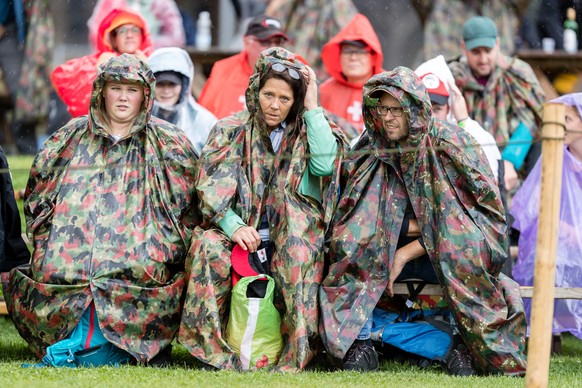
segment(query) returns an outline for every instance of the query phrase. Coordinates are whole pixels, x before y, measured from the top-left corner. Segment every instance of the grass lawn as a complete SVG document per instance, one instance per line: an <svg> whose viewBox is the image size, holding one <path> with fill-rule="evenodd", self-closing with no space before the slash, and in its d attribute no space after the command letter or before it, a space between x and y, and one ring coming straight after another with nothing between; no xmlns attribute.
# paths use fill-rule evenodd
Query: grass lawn
<svg viewBox="0 0 582 388"><path fill-rule="evenodd" d="M11 156L7 156L7 157L12 177L13 185L15 192L25 189L29 175L30 170L33 160L34 156ZM17 203L20 211L21 217L21 222L23 234L25 231L25 224L24 217L22 209L23 201L18 199Z"/></svg>
<svg viewBox="0 0 582 388"><path fill-rule="evenodd" d="M338 387L356 386L441 387L524 387L525 378L499 377L479 377L457 378L451 377L436 366L423 371L417 367L385 361L381 363L380 371L371 373L310 371L297 374L282 374L265 372L243 373L224 371L206 371L179 345L174 346L173 353L175 365L170 368L152 368L132 366L115 367L105 367L92 369L22 368L20 364L37 362L23 340L19 337L10 320L5 317L0 317L0 387L24 386L29 387L74 387L115 386L132 387L173 385L240 387L245 386L298 386L315 387L319 386ZM582 387L582 341L567 334L562 340L563 355L552 357L549 382L551 387Z"/></svg>
<svg viewBox="0 0 582 388"><path fill-rule="evenodd" d="M378 372L370 373L310 371L297 374L278 374L266 372L244 373L225 371L206 371L178 344L174 346L173 353L175 363L173 367L160 369L132 366L126 366L117 368L109 367L90 369L22 368L20 364L37 362L24 341L18 334L10 320L5 316L0 318L0 387L76 387L115 386L132 387L173 385L238 387L247 386L299 386L314 387L318 386L339 387L355 386L408 387L500 387L507 388L524 386L526 379L506 377L480 377L458 378L450 377L441 369L436 366L422 371L419 367L383 361ZM564 335L562 342L562 354L551 358L549 386L554 387L582 387L582 342L571 335ZM27 180L29 169L32 163L32 157L11 157L9 159L15 190L24 189Z"/></svg>

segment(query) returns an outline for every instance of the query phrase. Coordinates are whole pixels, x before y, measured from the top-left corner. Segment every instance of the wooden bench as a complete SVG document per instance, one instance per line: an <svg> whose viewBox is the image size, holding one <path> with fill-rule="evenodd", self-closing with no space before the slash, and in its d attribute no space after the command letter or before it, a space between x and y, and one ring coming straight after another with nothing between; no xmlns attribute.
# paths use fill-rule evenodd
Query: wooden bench
<svg viewBox="0 0 582 388"><path fill-rule="evenodd" d="M562 288L556 287L554 293L554 299L582 299L582 288ZM419 295L425 295L442 296L440 285L436 284L426 284ZM408 295L409 292L406 283L394 283L394 293L398 295ZM532 298L533 294L533 286L521 286L520 289L522 298ZM419 281L415 286L420 283Z"/></svg>

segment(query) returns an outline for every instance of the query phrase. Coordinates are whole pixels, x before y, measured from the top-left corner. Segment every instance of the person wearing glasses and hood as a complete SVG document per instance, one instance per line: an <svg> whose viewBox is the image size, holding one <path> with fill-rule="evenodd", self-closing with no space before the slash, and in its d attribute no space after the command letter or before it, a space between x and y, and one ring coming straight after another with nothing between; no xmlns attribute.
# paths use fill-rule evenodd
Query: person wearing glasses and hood
<svg viewBox="0 0 582 388"><path fill-rule="evenodd" d="M281 331L285 345L278 360L268 360L279 370L302 370L313 357L318 337L318 318L317 295L324 268L323 248L326 226L337 202L339 165L346 145L341 129L325 118L322 108L318 106L316 77L312 69L301 63L293 53L281 48L270 48L262 52L257 62L246 93L247 110L219 121L212 130L202 155L196 183L203 219L202 224L196 228L190 253L193 261L188 263L190 275L178 340L199 360L220 369L241 369L241 360L225 340L225 326L227 322L231 289L231 252L236 243L247 253L265 249L271 274L275 281L275 304L282 316ZM251 364L251 369L261 367Z"/></svg>
<svg viewBox="0 0 582 388"><path fill-rule="evenodd" d="M140 15L129 10L113 9L100 23L97 36L97 49L94 53L81 57L71 59L55 68L51 74L50 78L57 94L65 104L72 117L88 114L93 82L97 76L99 66L111 58L126 53L133 54L139 57L142 61L146 61L147 57L152 52L152 44L148 26Z"/></svg>
<svg viewBox="0 0 582 388"><path fill-rule="evenodd" d="M211 129L217 121L216 117L205 108L196 102L191 92L191 86L194 73L194 67L189 55L184 49L174 47L156 49L148 59L148 63L156 78L156 87L155 100L152 115L161 118L174 124L184 131L194 146L199 156Z"/></svg>
<svg viewBox="0 0 582 388"><path fill-rule="evenodd" d="M525 374L525 315L518 285L500 272L508 241L504 207L491 170L480 168L488 163L485 155L472 136L451 124L431 117L431 104L426 88L411 69L398 67L391 71L375 75L364 85L364 116L366 130L343 165L341 198L330 227L329 271L320 288L321 336L329 354L342 362L344 369L370 370L377 369L378 357L371 343L373 312L384 292L393 297L393 284L397 280L420 276L425 281L438 281L453 318L453 347L446 361L448 372L454 375L472 375L479 369L486 373Z"/></svg>
<svg viewBox="0 0 582 388"><path fill-rule="evenodd" d="M198 221L194 177L197 155L184 133L172 124L151 116L155 79L148 66L132 54L123 54L105 62L94 82L89 115L73 119L49 138L35 158L27 186L24 210L34 249L30 266L14 268L3 280L8 310L20 334L39 357L43 357L43 365L66 366L87 365L85 357L103 355L101 361L92 360L91 365L117 364L127 362L155 365L159 353L167 360L169 347L178 329L181 309L181 298L185 283L184 265L192 230Z"/></svg>
<svg viewBox="0 0 582 388"><path fill-rule="evenodd" d="M324 46L321 55L326 70L332 76L320 85L320 91L321 107L347 121L348 126L340 125L350 140L357 138L365 128L362 113L362 102L363 86L371 76L382 71L383 56L380 42L369 20L363 14L356 14L352 21Z"/></svg>

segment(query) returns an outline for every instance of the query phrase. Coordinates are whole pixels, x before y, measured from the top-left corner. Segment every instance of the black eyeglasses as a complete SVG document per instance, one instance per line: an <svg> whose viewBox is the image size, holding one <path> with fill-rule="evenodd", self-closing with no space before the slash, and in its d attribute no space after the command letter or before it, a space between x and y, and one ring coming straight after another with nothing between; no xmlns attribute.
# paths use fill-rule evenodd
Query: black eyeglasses
<svg viewBox="0 0 582 388"><path fill-rule="evenodd" d="M285 39L278 37L280 38L275 38L264 40L260 40L256 39L259 44L264 47L281 47L285 43Z"/></svg>
<svg viewBox="0 0 582 388"><path fill-rule="evenodd" d="M399 117L403 115L403 111L404 111L402 107L395 107L397 106L391 107L380 105L379 104L376 108L376 112L381 116L386 116L389 110L393 117Z"/></svg>
<svg viewBox="0 0 582 388"><path fill-rule="evenodd" d="M121 36L126 36L130 31L132 34L136 34L141 33L141 28L131 25L127 25L129 26L123 26L116 29L115 30L116 34L118 34Z"/></svg>
<svg viewBox="0 0 582 388"><path fill-rule="evenodd" d="M276 63L271 66L272 70L273 70L279 73L283 73L286 70L291 77L296 80L300 80L300 76L299 74L296 70L286 66L280 63Z"/></svg>
<svg viewBox="0 0 582 388"><path fill-rule="evenodd" d="M342 48L340 53L342 54L340 55L349 56L347 57L354 55L360 57L371 53L369 50L365 49Z"/></svg>

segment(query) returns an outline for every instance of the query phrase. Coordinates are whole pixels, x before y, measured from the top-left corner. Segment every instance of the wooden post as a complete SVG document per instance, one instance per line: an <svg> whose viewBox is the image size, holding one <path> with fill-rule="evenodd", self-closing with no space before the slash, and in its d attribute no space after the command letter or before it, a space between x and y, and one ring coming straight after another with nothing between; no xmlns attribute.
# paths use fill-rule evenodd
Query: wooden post
<svg viewBox="0 0 582 388"><path fill-rule="evenodd" d="M540 206L536 250L533 293L530 328L530 335L528 345L528 364L526 376L526 387L548 387L548 381L551 346L554 300L555 276L555 260L557 249L557 240L562 177L564 128L565 118L565 107L561 104L549 103L544 105L542 131L542 164Z"/></svg>

